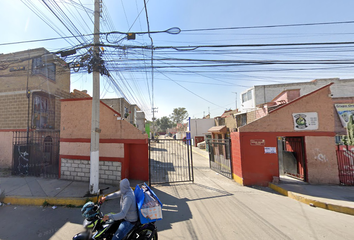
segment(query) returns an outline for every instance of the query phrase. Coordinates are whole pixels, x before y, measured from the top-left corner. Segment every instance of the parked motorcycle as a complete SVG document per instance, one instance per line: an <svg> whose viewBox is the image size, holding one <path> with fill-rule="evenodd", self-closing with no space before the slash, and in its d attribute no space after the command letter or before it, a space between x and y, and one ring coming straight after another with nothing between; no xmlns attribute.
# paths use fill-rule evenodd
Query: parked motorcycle
<svg viewBox="0 0 354 240"><path fill-rule="evenodd" d="M101 221L104 215L101 211L101 207L102 203L98 201L100 195L98 195L96 203L90 202L86 203L81 210L83 217L85 217L83 224L85 231L77 234L73 237L73 240L93 240L91 239L100 240L108 240L112 239L113 235L117 230L122 220L117 221L111 220L105 221L107 222ZM139 219L135 224L132 230L125 236L124 240L158 240L157 229L154 222L150 222L145 224L141 224Z"/></svg>

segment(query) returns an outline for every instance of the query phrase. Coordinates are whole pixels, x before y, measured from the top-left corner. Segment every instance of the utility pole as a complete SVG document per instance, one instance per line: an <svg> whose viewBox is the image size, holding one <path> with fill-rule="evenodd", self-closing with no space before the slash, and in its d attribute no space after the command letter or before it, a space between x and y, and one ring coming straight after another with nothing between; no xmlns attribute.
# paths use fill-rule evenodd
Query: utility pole
<svg viewBox="0 0 354 240"><path fill-rule="evenodd" d="M153 116L152 121L153 119L153 134L155 134L155 119L156 121L155 116L155 112L159 112L157 110L158 108L153 107L152 110Z"/></svg>
<svg viewBox="0 0 354 240"><path fill-rule="evenodd" d="M235 110L237 110L237 92L232 92L236 94L235 100L235 104L236 106Z"/></svg>
<svg viewBox="0 0 354 240"><path fill-rule="evenodd" d="M92 109L91 134L90 164L90 183L89 190L91 194L96 194L99 190L99 138L99 134L101 131L99 127L100 115L100 84L99 61L100 56L99 53L99 47L100 19L100 12L101 8L100 4L100 0L95 0L94 11L94 47L93 52L95 61L93 68L93 86Z"/></svg>

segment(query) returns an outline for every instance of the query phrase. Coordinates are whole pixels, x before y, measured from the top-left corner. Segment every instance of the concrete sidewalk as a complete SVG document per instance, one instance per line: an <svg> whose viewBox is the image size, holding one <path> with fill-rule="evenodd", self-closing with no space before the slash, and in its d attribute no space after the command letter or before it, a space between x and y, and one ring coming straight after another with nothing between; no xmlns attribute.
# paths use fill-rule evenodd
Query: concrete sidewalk
<svg viewBox="0 0 354 240"><path fill-rule="evenodd" d="M89 182L81 182L57 179L50 179L38 177L20 176L2 176L0 179L0 188L1 192L0 197L0 201L6 204L25 205L41 205L45 204L56 205L73 205L78 206L82 205L89 200L96 201L97 197L89 194ZM100 189L104 189L108 187L108 189L104 190L102 194L106 194L119 190L118 186L103 184L99 184ZM138 184L143 183L132 180L130 185L134 187Z"/></svg>
<svg viewBox="0 0 354 240"><path fill-rule="evenodd" d="M318 207L338 212L347 214L354 215L354 186L324 185L313 185L309 184L289 178L284 176L280 178L280 182L276 184L272 183L269 183L269 187L278 192L284 195L296 200L314 207Z"/></svg>
<svg viewBox="0 0 354 240"><path fill-rule="evenodd" d="M89 183L57 179L49 179L38 177L23 177L6 175L0 176L0 202L18 205L41 205L45 203L52 205L73 205L78 206L83 205L87 200L95 201L96 198L88 195ZM312 185L286 177L281 177L278 184L269 183L270 188L286 196L309 205L343 213L354 215L354 186L324 185ZM203 149L193 147L193 153L203 157L208 162L208 153ZM108 187L110 188L102 193L107 194L118 190L118 186L113 186L104 184L100 184L101 189ZM142 182L131 180L131 186L134 187L138 184L142 184Z"/></svg>

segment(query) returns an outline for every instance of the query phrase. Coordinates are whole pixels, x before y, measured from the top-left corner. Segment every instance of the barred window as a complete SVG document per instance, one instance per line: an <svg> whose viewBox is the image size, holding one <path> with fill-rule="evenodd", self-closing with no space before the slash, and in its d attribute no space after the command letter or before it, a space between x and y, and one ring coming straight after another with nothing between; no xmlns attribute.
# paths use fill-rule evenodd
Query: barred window
<svg viewBox="0 0 354 240"><path fill-rule="evenodd" d="M41 57L37 57L39 58L33 58L32 61L32 74L35 75L41 75L46 77L51 80L55 81L56 77L56 65L53 63L45 63L43 62Z"/></svg>

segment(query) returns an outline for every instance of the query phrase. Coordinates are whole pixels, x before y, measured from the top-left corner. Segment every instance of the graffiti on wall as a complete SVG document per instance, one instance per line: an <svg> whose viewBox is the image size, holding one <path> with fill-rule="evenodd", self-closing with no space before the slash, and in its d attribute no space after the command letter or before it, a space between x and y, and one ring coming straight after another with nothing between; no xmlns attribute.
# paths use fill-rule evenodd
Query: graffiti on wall
<svg viewBox="0 0 354 240"><path fill-rule="evenodd" d="M316 161L317 160L321 162L328 162L328 159L325 154L321 153L321 151L317 148L316 147L313 151Z"/></svg>

